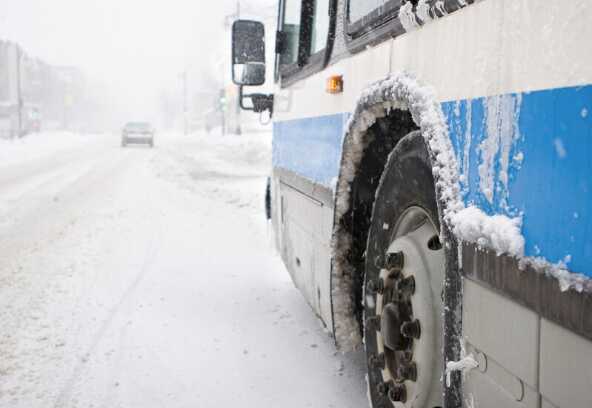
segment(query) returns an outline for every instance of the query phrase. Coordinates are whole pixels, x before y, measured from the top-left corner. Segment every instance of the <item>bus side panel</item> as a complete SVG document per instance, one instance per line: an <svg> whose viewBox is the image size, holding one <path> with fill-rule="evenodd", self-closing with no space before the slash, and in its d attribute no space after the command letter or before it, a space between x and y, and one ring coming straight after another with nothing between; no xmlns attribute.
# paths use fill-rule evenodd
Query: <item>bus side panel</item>
<svg viewBox="0 0 592 408"><path fill-rule="evenodd" d="M330 253L329 238L326 236L331 227L333 218L333 208L283 182L281 172L274 170L273 178L272 199L276 208L273 212L273 223L277 248L287 269L290 274L295 285L303 295L311 307L327 327L332 327L332 321L330 291Z"/></svg>
<svg viewBox="0 0 592 408"><path fill-rule="evenodd" d="M331 258L330 241L333 219L333 192L331 186L337 175L341 152L341 141L346 116L340 114L274 123L273 150L273 193L275 210L273 223L276 234L276 244L284 262L296 286L302 293L309 304L327 327L332 328L332 320L330 290L330 278Z"/></svg>
<svg viewBox="0 0 592 408"><path fill-rule="evenodd" d="M479 367L467 373L464 383L465 399L480 407L541 407L551 407L588 408L592 406L592 341L577 334L549 320L530 308L524 306L482 283L468 278L464 280L463 305L463 333L466 353L472 355L479 362ZM558 291L556 280L548 283ZM578 299L585 299L581 293ZM525 272L515 271L516 275ZM468 270L472 267L465 265Z"/></svg>

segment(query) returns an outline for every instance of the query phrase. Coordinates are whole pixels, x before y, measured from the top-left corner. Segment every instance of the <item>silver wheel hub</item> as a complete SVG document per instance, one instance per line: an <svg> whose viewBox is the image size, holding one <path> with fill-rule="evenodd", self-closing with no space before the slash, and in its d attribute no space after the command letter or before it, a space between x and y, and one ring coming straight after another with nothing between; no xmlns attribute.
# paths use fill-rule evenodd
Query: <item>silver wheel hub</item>
<svg viewBox="0 0 592 408"><path fill-rule="evenodd" d="M376 347L379 355L375 357L381 372L383 383L378 386L377 392L388 397L395 407L431 407L440 405L442 400L441 374L442 370L442 317L443 307L441 297L443 285L445 264L444 253L439 241L437 230L423 209L414 207L407 210L400 219L394 231L393 238L385 256L385 266L380 272L378 280L373 283L376 288L374 324L376 331Z"/></svg>

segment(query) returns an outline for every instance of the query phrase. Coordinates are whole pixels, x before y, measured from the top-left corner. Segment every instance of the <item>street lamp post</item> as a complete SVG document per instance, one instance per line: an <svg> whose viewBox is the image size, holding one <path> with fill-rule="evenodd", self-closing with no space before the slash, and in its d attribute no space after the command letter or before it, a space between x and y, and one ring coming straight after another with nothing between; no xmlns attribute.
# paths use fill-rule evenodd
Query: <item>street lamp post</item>
<svg viewBox="0 0 592 408"><path fill-rule="evenodd" d="M17 136L18 138L22 137L23 133L22 128L22 116L23 100L22 96L21 73L21 65L22 51L17 44L16 53L16 71L17 109Z"/></svg>
<svg viewBox="0 0 592 408"><path fill-rule="evenodd" d="M188 80L187 75L187 71L186 69L182 75L183 79L183 119L184 135L188 135L188 103L187 90L188 86L187 82Z"/></svg>

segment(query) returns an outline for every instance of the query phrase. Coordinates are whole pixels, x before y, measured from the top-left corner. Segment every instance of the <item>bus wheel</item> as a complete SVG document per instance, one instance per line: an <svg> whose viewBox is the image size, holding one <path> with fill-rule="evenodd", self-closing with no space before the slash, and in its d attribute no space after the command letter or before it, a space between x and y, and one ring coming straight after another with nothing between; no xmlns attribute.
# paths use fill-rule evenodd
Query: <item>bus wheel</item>
<svg viewBox="0 0 592 408"><path fill-rule="evenodd" d="M439 223L434 184L429 157L421 133L417 131L410 133L399 142L387 161L377 192L367 241L364 284L364 332L368 371L369 394L374 408L405 407L439 407L443 405L443 388L442 384L443 366L442 350L443 320L442 290L445 273L445 255L438 235Z"/></svg>

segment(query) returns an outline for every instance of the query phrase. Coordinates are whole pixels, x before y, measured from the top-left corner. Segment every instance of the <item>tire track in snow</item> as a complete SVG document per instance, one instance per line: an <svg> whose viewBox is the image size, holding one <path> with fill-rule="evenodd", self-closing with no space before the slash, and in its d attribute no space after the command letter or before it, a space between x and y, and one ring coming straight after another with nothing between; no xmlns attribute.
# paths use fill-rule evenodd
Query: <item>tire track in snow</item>
<svg viewBox="0 0 592 408"><path fill-rule="evenodd" d="M15 226L0 226L0 282L1 306L0 321L4 329L0 335L0 353L3 357L0 361L0 406L31 406L24 402L31 394L31 390L38 390L38 400L51 391L45 389L47 379L61 377L56 371L63 355L63 330L68 324L67 315L56 321L54 307L57 299L67 293L59 288L59 282L69 279L68 272L70 266L60 262L60 254L64 247L75 248L79 258L88 256L87 234L75 236L80 231L77 219L81 215L79 210L88 202L93 202L97 195L94 189L97 183L106 183L108 175L119 169L123 162L119 157L111 158L101 150L96 154L101 160L92 160L88 167L77 162L67 166L82 166L83 172L73 174L56 183L51 182L28 195L29 201L20 201L11 213L14 219ZM45 205L49 197L59 193L68 195L65 199ZM56 367L50 369L43 361L60 361ZM57 168L62 169L62 164L58 163Z"/></svg>
<svg viewBox="0 0 592 408"><path fill-rule="evenodd" d="M101 341L110 328L117 315L125 304L131 297L146 275L150 266L158 255L163 228L161 222L163 221L159 218L155 223L152 236L146 250L140 270L134 279L123 294L118 302L113 306L105 319L95 334L91 343L79 361L75 366L72 373L64 385L60 390L53 406L55 408L63 408L70 401L77 382L80 378L82 373L86 367L88 362L92 357Z"/></svg>

